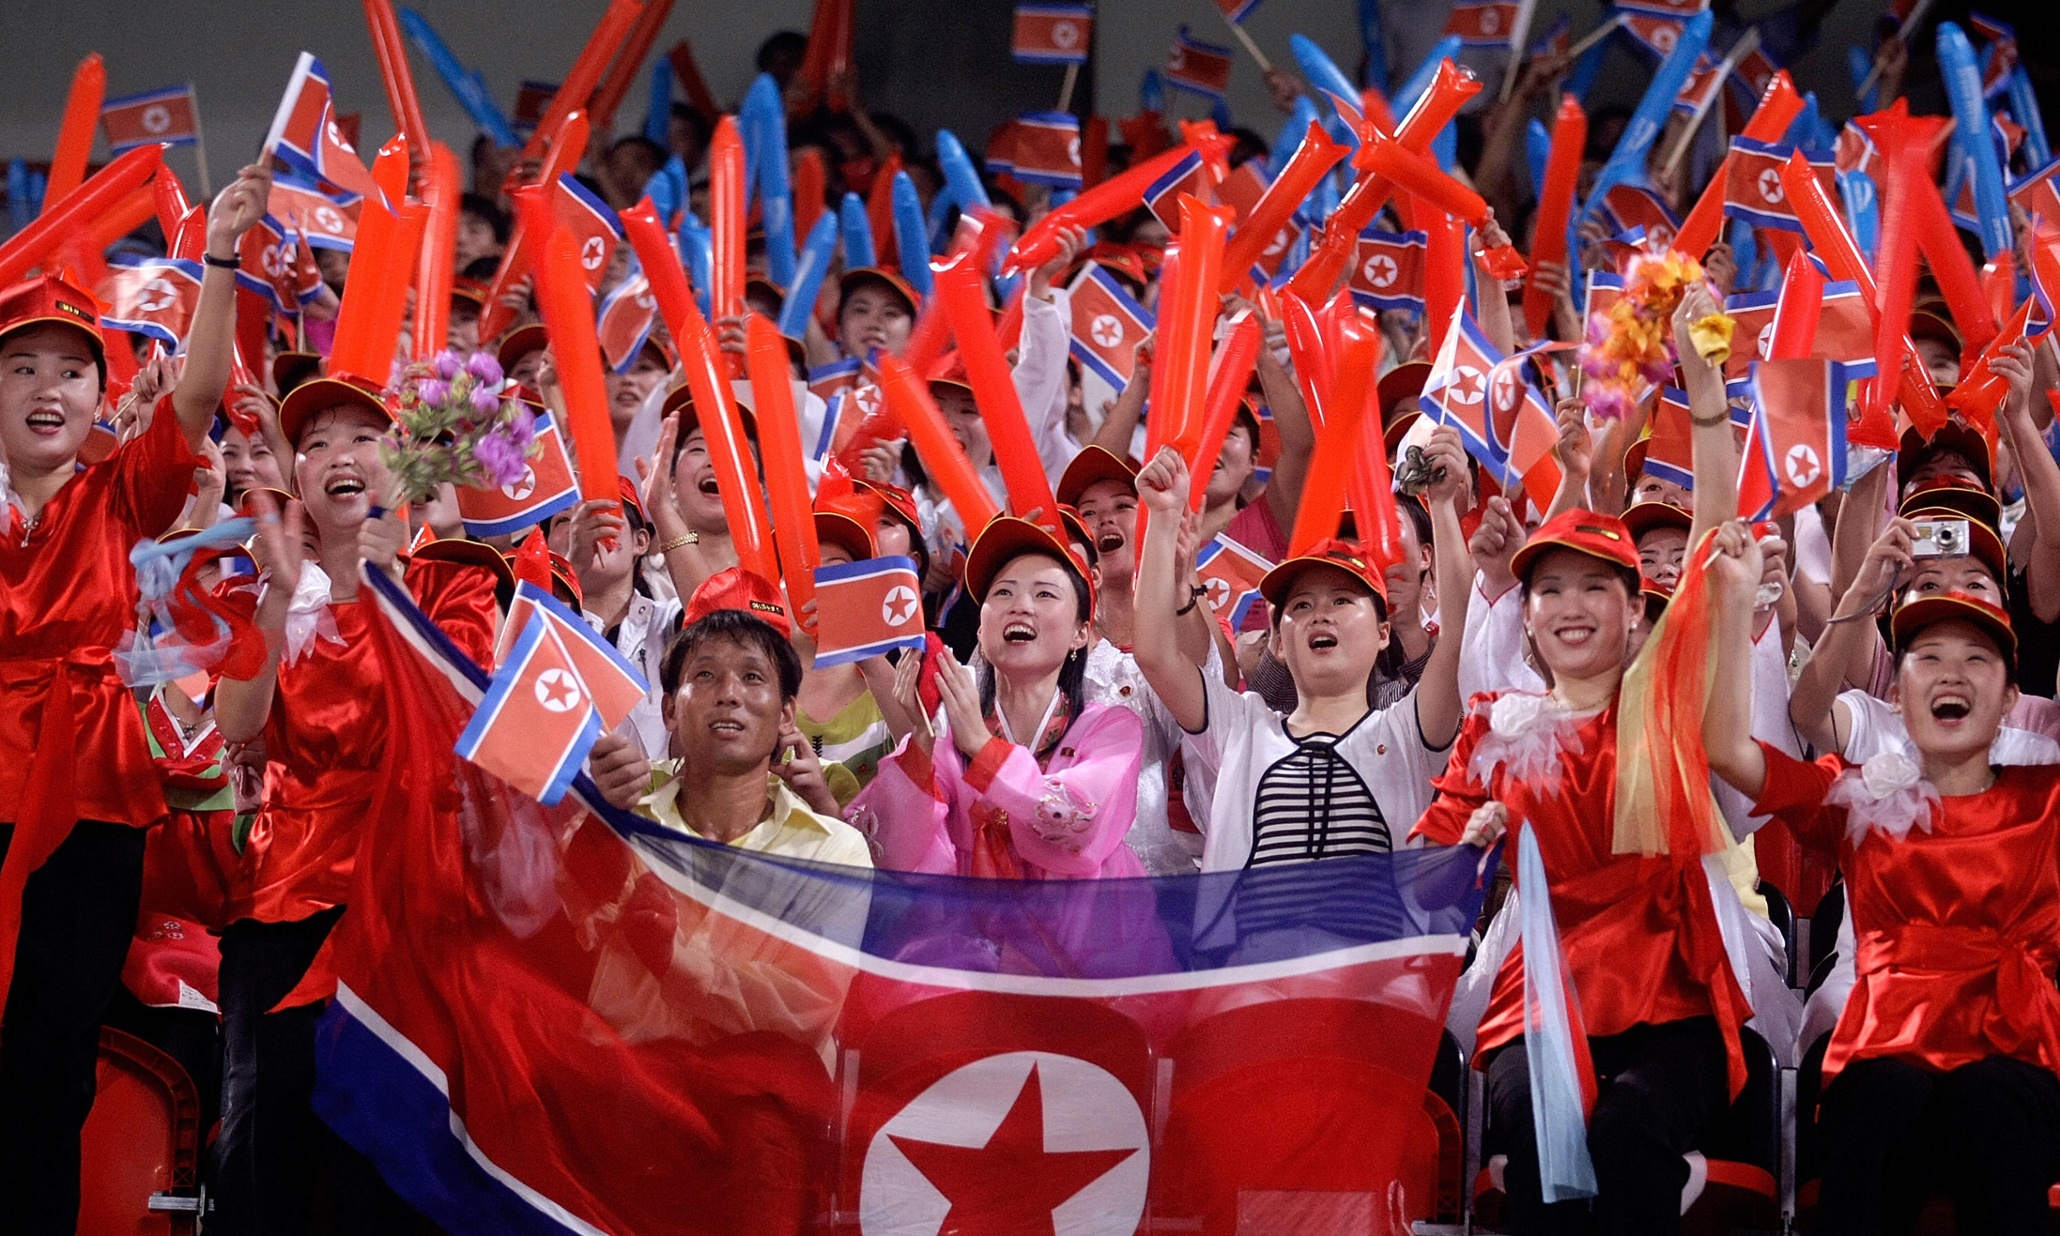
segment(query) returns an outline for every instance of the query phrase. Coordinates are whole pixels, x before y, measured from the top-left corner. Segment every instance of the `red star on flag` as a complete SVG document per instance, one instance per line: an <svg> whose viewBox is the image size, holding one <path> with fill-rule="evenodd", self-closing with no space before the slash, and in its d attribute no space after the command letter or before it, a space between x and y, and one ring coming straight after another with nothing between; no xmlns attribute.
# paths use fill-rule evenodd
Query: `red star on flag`
<svg viewBox="0 0 2060 1236"><path fill-rule="evenodd" d="M1044 1110L1038 1067L1033 1064L1011 1107L985 1145L977 1148L927 1142L889 1135L894 1145L952 1205L939 1231L1054 1236L1052 1211L1136 1153L1135 1149L1051 1152L1045 1149Z"/></svg>

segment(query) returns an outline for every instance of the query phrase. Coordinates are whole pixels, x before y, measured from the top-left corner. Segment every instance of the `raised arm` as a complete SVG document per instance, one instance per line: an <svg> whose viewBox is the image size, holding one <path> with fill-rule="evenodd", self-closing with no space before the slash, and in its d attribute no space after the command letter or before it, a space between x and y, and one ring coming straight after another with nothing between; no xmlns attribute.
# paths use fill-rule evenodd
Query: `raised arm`
<svg viewBox="0 0 2060 1236"><path fill-rule="evenodd" d="M1583 506L1588 500L1588 487L1592 469L1594 447L1586 422L1585 406L1577 397L1560 400L1555 413L1559 432L1557 451L1562 473L1561 484L1544 516L1548 520L1565 511Z"/></svg>
<svg viewBox="0 0 2060 1236"><path fill-rule="evenodd" d="M1120 458L1125 458L1129 455L1136 428L1140 422L1149 390L1151 371L1150 337L1136 345L1132 375L1109 408L1090 445L1099 446Z"/></svg>
<svg viewBox="0 0 2060 1236"><path fill-rule="evenodd" d="M1896 583L1911 566L1914 528L1910 521L1898 518L1874 542L1795 682L1790 699L1790 718L1798 733L1821 752L1842 753L1850 736L1851 716L1837 697L1848 686L1847 666L1872 654L1879 636L1871 620Z"/></svg>
<svg viewBox="0 0 2060 1236"><path fill-rule="evenodd" d="M1491 216L1477 235L1477 247L1473 253L1475 286L1478 291L1476 312L1479 323L1490 341L1505 354L1516 350L1515 330L1506 292L1501 283L1488 269L1483 256L1486 250L1511 243L1507 233Z"/></svg>
<svg viewBox="0 0 2060 1236"><path fill-rule="evenodd" d="M1741 520L1721 524L1711 544L1714 556L1709 579L1713 587L1712 642L1711 654L1715 665L1742 667L1750 664L1755 597L1763 571L1760 549ZM1765 781L1766 767L1763 751L1752 735L1752 675L1742 672L1719 672L1710 676L1710 692L1703 717L1703 736L1712 772L1750 799L1758 800Z"/></svg>
<svg viewBox="0 0 2060 1236"><path fill-rule="evenodd" d="M1673 316L1673 326L1685 388L1690 402L1695 506L1689 544L1698 547L1706 533L1736 514L1739 455L1732 429L1721 367L1701 356L1690 340L1692 324L1722 309L1709 289L1699 282L1690 286Z"/></svg>
<svg viewBox="0 0 2060 1236"><path fill-rule="evenodd" d="M1280 328L1278 323L1270 320L1265 323L1267 335L1257 361L1257 373L1282 447L1262 496L1279 528L1285 532L1293 528L1316 439L1309 412L1292 375L1281 362L1275 348Z"/></svg>
<svg viewBox="0 0 2060 1236"><path fill-rule="evenodd" d="M1178 610L1186 603L1177 556L1180 526L1187 509L1190 480L1184 460L1172 447L1163 447L1137 478L1138 495L1147 512L1147 528L1140 548L1134 599L1136 627L1141 632L1171 632L1179 622ZM1207 697L1201 671L1175 639L1149 638L1137 640L1134 655L1149 685L1173 718L1189 733L1199 733L1207 725Z"/></svg>
<svg viewBox="0 0 2060 1236"><path fill-rule="evenodd" d="M2029 553L2020 554L2032 613L2043 623L2060 618L2060 469L2041 437L2030 412L2036 367L2033 347L2020 343L2004 347L1993 363L1996 372L2008 379L2011 391L1999 410L1998 423L2008 441L2023 484L2030 518L2020 523L2011 543L2014 551L2018 541L2029 541Z"/></svg>
<svg viewBox="0 0 2060 1236"><path fill-rule="evenodd" d="M205 246L207 261L203 275L201 292L187 340L187 362L173 394L173 404L190 448L198 452L208 437L234 366L235 270L241 236L264 216L272 175L260 164L242 168L237 179L217 196L208 215Z"/></svg>
<svg viewBox="0 0 2060 1236"><path fill-rule="evenodd" d="M266 580L254 621L267 643L263 667L248 680L222 676L216 687L214 703L215 726L227 743L251 742L261 734L271 711L277 684L277 669L285 640L284 629L290 603L300 577L304 555L301 545L302 521L299 504L291 504L282 517L268 494L256 493L259 527L251 549Z"/></svg>
<svg viewBox="0 0 2060 1236"><path fill-rule="evenodd" d="M1468 605L1473 591L1474 570L1459 514L1465 493L1467 472L1464 450L1455 428L1442 425L1432 432L1424 452L1436 478L1426 492L1434 529L1436 580L1442 633L1431 653L1415 691L1418 725L1424 741L1435 751L1449 746L1458 732L1465 702L1460 693L1459 670Z"/></svg>

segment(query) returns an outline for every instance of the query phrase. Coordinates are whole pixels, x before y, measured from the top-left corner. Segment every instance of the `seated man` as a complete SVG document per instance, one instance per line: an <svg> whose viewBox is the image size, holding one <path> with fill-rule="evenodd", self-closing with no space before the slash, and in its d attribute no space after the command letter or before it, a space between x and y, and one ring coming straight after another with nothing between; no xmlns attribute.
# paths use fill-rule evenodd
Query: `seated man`
<svg viewBox="0 0 2060 1236"><path fill-rule="evenodd" d="M654 787L638 808L662 824L700 838L746 849L853 866L873 866L863 834L842 822L812 746L794 725L803 668L785 630L785 610L774 587L738 569L720 573L697 591L685 613L686 626L668 648L661 666L662 714L674 757L654 769Z"/></svg>

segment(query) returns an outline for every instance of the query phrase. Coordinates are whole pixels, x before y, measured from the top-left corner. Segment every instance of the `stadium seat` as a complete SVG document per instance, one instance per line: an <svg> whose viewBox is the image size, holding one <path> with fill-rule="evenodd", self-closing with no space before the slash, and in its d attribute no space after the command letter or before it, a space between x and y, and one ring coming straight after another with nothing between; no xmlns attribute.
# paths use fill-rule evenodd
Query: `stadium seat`
<svg viewBox="0 0 2060 1236"><path fill-rule="evenodd" d="M190 1236L194 1231L198 1200L196 1168L200 1137L200 1100L193 1084L175 1058L119 1030L102 1029L96 1098L82 1135L82 1205L77 1230L79 1236Z"/></svg>

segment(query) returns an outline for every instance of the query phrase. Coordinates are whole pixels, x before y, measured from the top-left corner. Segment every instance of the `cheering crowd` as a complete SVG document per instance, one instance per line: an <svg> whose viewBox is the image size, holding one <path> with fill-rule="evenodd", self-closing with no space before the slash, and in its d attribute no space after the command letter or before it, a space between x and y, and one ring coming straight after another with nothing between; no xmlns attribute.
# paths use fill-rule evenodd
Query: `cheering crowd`
<svg viewBox="0 0 2060 1236"><path fill-rule="evenodd" d="M219 195L118 241L183 261L194 286L172 328L143 322L64 198L0 248L0 521L0 984L0 1185L16 1232L72 1232L101 1023L141 1011L139 916L195 924L219 943L201 978L221 1028L183 1056L212 1120L209 1232L304 1232L323 1171L340 1228L387 1230L407 1211L312 1113L326 940L344 916L394 717L379 708L373 577L399 582L437 631L534 719L461 753L544 802L575 788L694 839L823 863L1010 881L1170 877L1429 846L1501 847L1504 885L1476 935L1447 1027L1486 1082L1490 1168L1512 1232L1676 1231L1697 1148L1746 1086L1754 1051L1801 1070L1804 1162L1821 1232L1903 1232L1942 1193L1964 1232L2045 1232L2060 1165L2060 437L2050 289L2060 291L2060 205L2029 148L1998 138L2007 232L1919 237L1922 203L1961 183L1909 46L1947 36L1883 24L1868 112L1838 137L1837 179L1784 74L1764 85L1740 143L1694 142L1705 111L1671 108L1657 136L1558 100L1575 57L1547 44L1497 93L1447 61L1414 99L1342 98L1270 70L1283 138L1145 111L1072 166L1077 190L1032 177L1029 130L996 134L974 200L957 140L926 143L788 33L764 43L747 200L738 123L683 102L637 137L546 111L536 151L478 141L461 197L450 152L384 151L368 173L339 135L269 147ZM1828 210L1743 203L1736 166L1760 150L1793 200L1805 179ZM1579 1171L1538 1096L1571 1040ZM307 193L352 211L356 245L311 243ZM1558 108L1549 158L1522 167L1523 128ZM543 724L588 697L602 723L558 741ZM670 926L638 953L655 974L674 964ZM1557 1028L1537 992L1564 984Z"/></svg>

